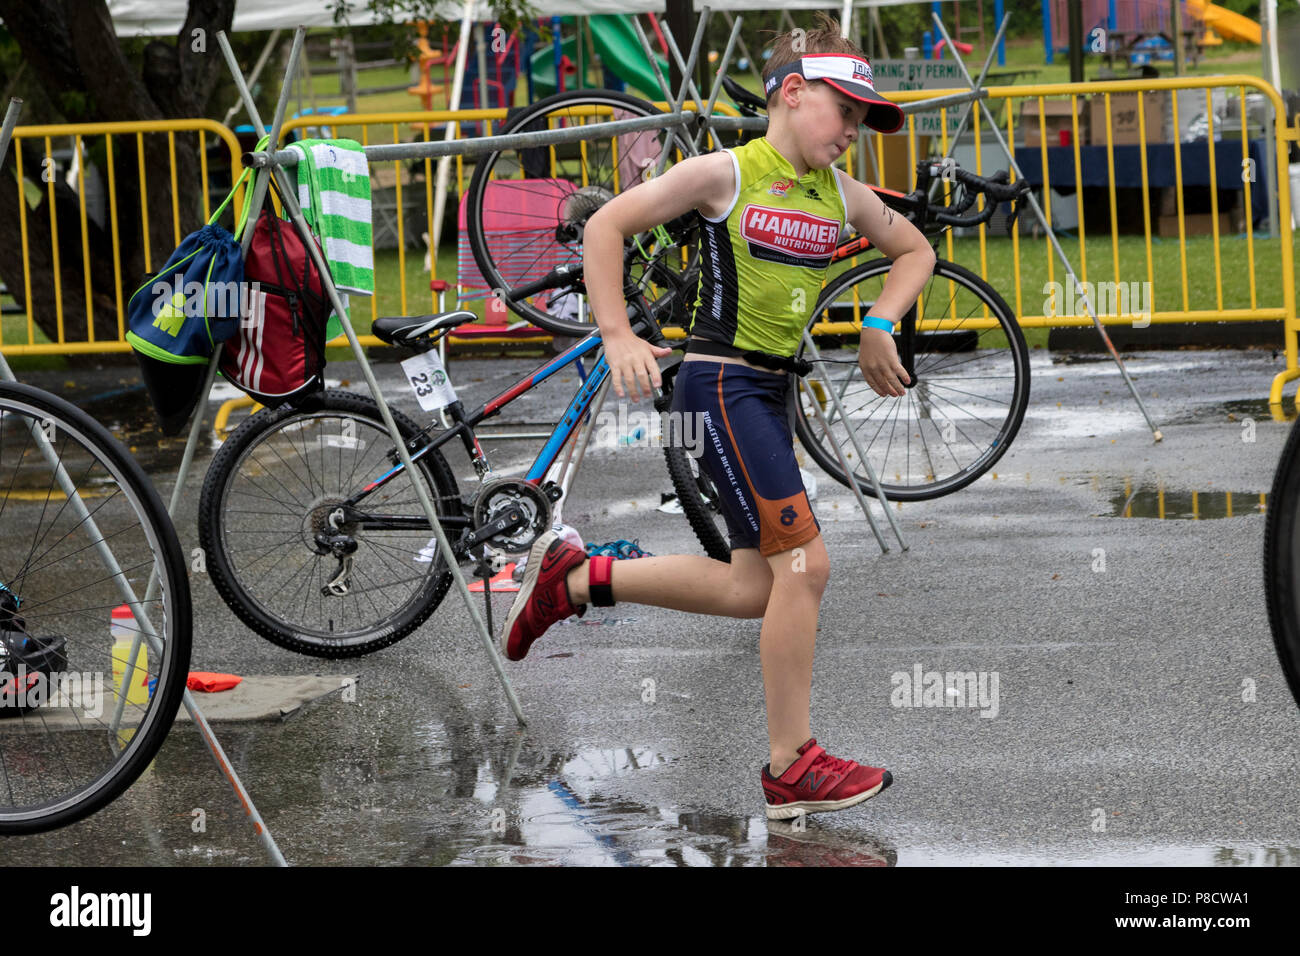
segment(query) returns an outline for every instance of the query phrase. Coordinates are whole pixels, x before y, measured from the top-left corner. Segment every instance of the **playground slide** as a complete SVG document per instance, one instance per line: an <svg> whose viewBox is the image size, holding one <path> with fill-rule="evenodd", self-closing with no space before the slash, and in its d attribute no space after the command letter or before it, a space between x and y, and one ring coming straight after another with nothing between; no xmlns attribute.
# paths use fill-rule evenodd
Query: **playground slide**
<svg viewBox="0 0 1300 956"><path fill-rule="evenodd" d="M1200 0L1186 0L1187 6L1199 16L1203 18L1207 26L1224 39L1259 44L1262 40L1261 25L1257 22L1218 5Z"/></svg>
<svg viewBox="0 0 1300 956"><path fill-rule="evenodd" d="M638 40L629 15L592 15L590 19L594 47L605 67L637 91L655 100L663 97L653 71L645 57ZM533 54L531 61L536 95L540 97L555 91L555 70L552 44L545 44ZM562 52L576 64L576 37L571 35L563 39ZM657 57L660 68L667 79L668 67L665 58ZM566 17L563 24L572 29L573 18ZM572 77L566 77L566 88L573 88Z"/></svg>

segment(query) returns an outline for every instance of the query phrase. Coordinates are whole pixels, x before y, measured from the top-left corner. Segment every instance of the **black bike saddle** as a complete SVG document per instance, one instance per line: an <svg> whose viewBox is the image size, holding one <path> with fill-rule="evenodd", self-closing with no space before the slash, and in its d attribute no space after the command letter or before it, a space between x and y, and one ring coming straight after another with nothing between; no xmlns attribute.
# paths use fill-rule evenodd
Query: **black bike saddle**
<svg viewBox="0 0 1300 956"><path fill-rule="evenodd" d="M723 86L730 97L743 114L756 115L758 111L765 112L767 107L765 99L759 95L752 92L728 76L723 78Z"/></svg>
<svg viewBox="0 0 1300 956"><path fill-rule="evenodd" d="M388 316L376 318L372 324L372 333L388 344L407 346L413 345L422 338L426 338L444 330L452 329L467 322L476 321L479 317L473 312L461 310L446 313L415 316Z"/></svg>

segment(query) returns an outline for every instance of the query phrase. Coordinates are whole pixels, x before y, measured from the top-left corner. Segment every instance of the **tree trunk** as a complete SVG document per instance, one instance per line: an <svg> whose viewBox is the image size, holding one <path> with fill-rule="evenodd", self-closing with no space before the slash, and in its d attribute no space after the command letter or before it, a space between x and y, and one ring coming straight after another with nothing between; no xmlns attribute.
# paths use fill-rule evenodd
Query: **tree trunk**
<svg viewBox="0 0 1300 956"><path fill-rule="evenodd" d="M231 27L235 0L191 0L187 17L174 45L155 40L145 48L142 68L137 73L117 42L105 0L0 0L0 15L24 55L30 80L36 80L70 123L137 121L201 117L224 65L217 51L216 32ZM27 299L19 227L20 188L14 180L16 140L0 180L0 276L20 305L31 310L36 325L53 341L59 341L58 302L62 302L64 341L87 340L85 274L79 198L62 183L62 171L55 177L54 200L59 264L57 292L48 184L42 180L43 142L27 141L22 155L24 179L42 188L39 203L27 212L30 303ZM151 270L158 270L176 246L177 228L182 238L202 223L203 202L196 134L175 135L177 213L173 215L172 163L166 134L144 135L145 192ZM146 267L136 138L131 135L113 137L122 305L144 280ZM101 228L88 218L86 231L96 339L118 339L117 295L110 220ZM85 149L105 156L103 137L83 139ZM107 192L107 169L101 170Z"/></svg>

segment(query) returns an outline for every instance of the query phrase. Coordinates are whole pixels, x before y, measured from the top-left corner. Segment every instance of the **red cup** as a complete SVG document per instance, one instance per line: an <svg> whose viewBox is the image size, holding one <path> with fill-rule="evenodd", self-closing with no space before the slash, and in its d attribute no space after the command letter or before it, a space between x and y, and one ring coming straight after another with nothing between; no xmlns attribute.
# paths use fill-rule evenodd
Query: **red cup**
<svg viewBox="0 0 1300 956"><path fill-rule="evenodd" d="M1067 129L1062 129L1058 131L1059 135L1059 144L1063 147L1068 147L1072 144L1071 130Z"/></svg>

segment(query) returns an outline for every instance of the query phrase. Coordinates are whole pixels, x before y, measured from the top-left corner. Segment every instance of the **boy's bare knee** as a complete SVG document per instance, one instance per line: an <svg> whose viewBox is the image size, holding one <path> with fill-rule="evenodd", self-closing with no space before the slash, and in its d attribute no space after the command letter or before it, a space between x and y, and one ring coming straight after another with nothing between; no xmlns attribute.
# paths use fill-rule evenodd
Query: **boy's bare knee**
<svg viewBox="0 0 1300 956"><path fill-rule="evenodd" d="M829 557L820 536L805 544L768 558L774 576L774 586L798 588L819 594L823 593L829 581L830 569Z"/></svg>

